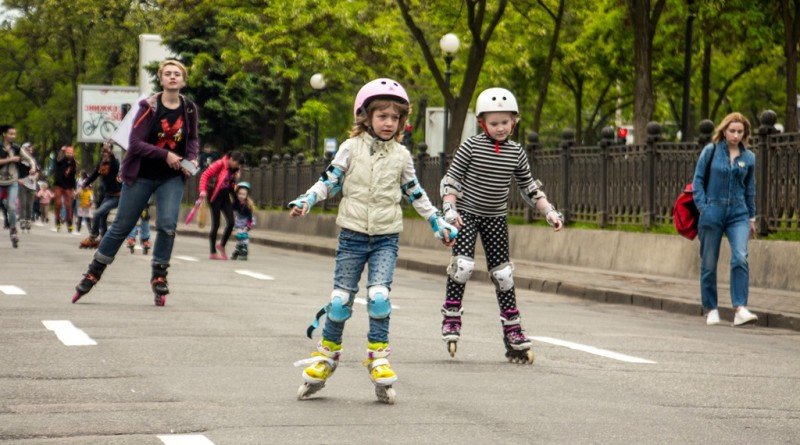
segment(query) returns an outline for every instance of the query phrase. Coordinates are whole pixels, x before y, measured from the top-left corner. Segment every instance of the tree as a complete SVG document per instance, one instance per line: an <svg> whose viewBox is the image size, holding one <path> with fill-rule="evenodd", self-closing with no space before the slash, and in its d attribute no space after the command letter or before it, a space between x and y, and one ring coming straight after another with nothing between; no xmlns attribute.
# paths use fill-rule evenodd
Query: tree
<svg viewBox="0 0 800 445"><path fill-rule="evenodd" d="M651 0L626 0L632 24L634 36L634 68L635 72L634 101L634 137L637 143L644 143L646 134L646 125L652 118L655 107L655 102L653 86L653 42L658 22L665 5L665 0L656 0L655 5L651 8Z"/></svg>
<svg viewBox="0 0 800 445"><path fill-rule="evenodd" d="M785 108L786 112L786 131L791 132L798 132L797 98L798 95L797 84L798 43L800 40L800 0L780 0L779 5L780 14L783 19L784 34L783 45L785 76L786 80L785 84L786 98Z"/></svg>
<svg viewBox="0 0 800 445"><path fill-rule="evenodd" d="M426 16L422 23L433 23L426 17L437 12L449 12L449 8L435 2L428 3L425 7L420 5L412 11L412 2L408 0L396 0L405 24L419 46L428 68L439 90L443 96L445 104L451 112L451 124L447 133L449 146L444 148L446 153L452 154L458 146L463 129L464 121L483 67L488 46L495 29L503 17L508 0L500 0L493 12L487 10L487 0L464 0L462 6L466 6L467 17L466 24L469 34L469 51L459 94L455 97L445 84L445 80L433 54L425 33L417 23L420 16ZM413 18L416 12L418 19ZM433 22L441 23L440 19Z"/></svg>

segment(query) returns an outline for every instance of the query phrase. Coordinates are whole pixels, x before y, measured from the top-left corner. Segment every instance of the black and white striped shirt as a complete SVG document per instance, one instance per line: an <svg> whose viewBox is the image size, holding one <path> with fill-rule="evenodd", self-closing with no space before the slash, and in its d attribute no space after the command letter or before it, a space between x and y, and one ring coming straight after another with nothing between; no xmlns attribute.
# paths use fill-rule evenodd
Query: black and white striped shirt
<svg viewBox="0 0 800 445"><path fill-rule="evenodd" d="M520 144L507 140L501 143L499 154L495 150L494 141L484 133L471 137L463 142L457 151L446 175L460 182L463 187L463 196L457 200L457 208L479 216L494 217L507 215L507 206L512 177L514 178L519 188L523 190L531 184L533 180L527 156Z"/></svg>

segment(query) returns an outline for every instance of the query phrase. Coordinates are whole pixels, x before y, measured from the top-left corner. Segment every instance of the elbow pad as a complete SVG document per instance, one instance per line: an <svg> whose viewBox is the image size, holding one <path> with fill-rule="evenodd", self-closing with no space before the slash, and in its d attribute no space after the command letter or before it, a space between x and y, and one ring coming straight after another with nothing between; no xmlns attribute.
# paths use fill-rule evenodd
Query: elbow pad
<svg viewBox="0 0 800 445"><path fill-rule="evenodd" d="M421 198L425 195L425 191L423 190L416 177L407 183L402 185L401 188L402 191L410 203L412 203L416 200Z"/></svg>
<svg viewBox="0 0 800 445"><path fill-rule="evenodd" d="M329 197L335 196L342 188L344 173L342 169L331 164L321 175L320 180L324 183L327 188Z"/></svg>
<svg viewBox="0 0 800 445"><path fill-rule="evenodd" d="M458 198L462 198L462 184L458 181L454 179L447 175L446 174L440 183L440 194L443 198L446 195L454 195Z"/></svg>
<svg viewBox="0 0 800 445"><path fill-rule="evenodd" d="M534 180L530 185L523 190L520 190L522 196L525 202L532 207L535 207L536 201L542 198L546 198L546 195L542 189L542 183L538 180Z"/></svg>

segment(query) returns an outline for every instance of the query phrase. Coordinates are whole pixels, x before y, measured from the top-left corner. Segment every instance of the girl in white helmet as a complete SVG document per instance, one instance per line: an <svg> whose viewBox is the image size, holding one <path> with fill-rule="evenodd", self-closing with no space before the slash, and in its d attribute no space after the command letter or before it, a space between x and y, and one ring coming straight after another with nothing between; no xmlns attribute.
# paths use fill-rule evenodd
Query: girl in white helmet
<svg viewBox="0 0 800 445"><path fill-rule="evenodd" d="M533 179L526 153L518 143L508 140L520 116L517 103L511 91L501 88L489 88L478 96L476 107L477 118L484 132L468 139L460 146L440 186L445 220L460 229L448 270L446 296L443 308L442 336L451 356L455 355L461 327L462 301L466 283L473 271L475 244L479 234L486 256L488 269L496 289L507 359L511 362L531 364L534 359L530 341L525 335L520 323L520 315L516 302L513 279L513 265L509 259L507 215L507 206L512 179L516 182L525 201L540 211L557 232L563 227L563 217L546 198L540 181Z"/></svg>
<svg viewBox="0 0 800 445"><path fill-rule="evenodd" d="M299 389L298 398L302 399L320 390L337 367L342 348L342 334L346 320L350 317L360 278L365 265L369 266L367 286L369 327L366 365L373 381L378 399L386 403L394 403L395 392L391 385L398 379L387 359L391 351L388 338L391 307L389 297L398 250L398 238L403 226L400 200L404 196L421 216L430 222L436 236L451 247L458 230L445 221L419 184L411 155L399 142L409 111L409 99L403 87L393 80L383 78L371 81L362 87L356 97L354 107L355 124L348 139L340 147L330 165L315 184L306 193L289 203L292 216L304 216L314 204L341 191L343 196L339 205L337 223L341 228L336 256L333 288L329 303L317 313L317 318L307 332L310 337L321 316L326 315L322 338L309 359L298 361L296 366L307 365L302 374L305 382Z"/></svg>

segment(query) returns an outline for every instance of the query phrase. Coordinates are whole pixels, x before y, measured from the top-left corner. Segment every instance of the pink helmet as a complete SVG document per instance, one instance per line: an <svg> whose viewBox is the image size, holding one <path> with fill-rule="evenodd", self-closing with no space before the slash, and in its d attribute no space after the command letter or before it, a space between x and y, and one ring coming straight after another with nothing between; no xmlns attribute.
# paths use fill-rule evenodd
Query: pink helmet
<svg viewBox="0 0 800 445"><path fill-rule="evenodd" d="M358 115L359 110L368 106L370 101L381 97L385 98L398 99L408 105L409 101L408 95L402 85L392 79L384 78L380 78L371 81L366 84L359 90L354 103L354 116Z"/></svg>

